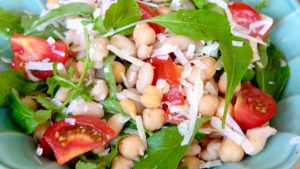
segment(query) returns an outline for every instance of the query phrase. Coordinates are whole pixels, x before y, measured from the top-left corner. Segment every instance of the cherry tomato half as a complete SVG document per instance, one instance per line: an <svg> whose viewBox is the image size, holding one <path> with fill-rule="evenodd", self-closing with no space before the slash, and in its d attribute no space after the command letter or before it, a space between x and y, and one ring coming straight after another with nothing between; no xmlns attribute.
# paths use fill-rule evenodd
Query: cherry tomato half
<svg viewBox="0 0 300 169"><path fill-rule="evenodd" d="M69 56L69 53L68 48L66 44L62 42L53 42L55 43L50 45L46 40L40 38L22 35L20 34L14 34L11 38L11 46L14 56L13 60L11 64L11 68L21 70L26 76L25 70L25 66L28 61L41 61L45 59L49 59L52 62L57 62L64 63L68 60ZM32 71L32 74L37 77L37 78L42 79L52 76L52 71Z"/></svg>
<svg viewBox="0 0 300 169"><path fill-rule="evenodd" d="M154 9L153 9L147 5L146 5L142 3L138 3L140 10L142 13L142 18L143 20L151 18L156 16L160 14ZM164 28L161 26L157 24L153 23L149 23L149 26L153 28L156 34L158 34L164 32Z"/></svg>
<svg viewBox="0 0 300 169"><path fill-rule="evenodd" d="M229 6L231 12L234 20L235 21L240 25L247 29L248 30L250 30L250 25L255 22L262 20L261 16L260 15L255 9L248 5L244 3L240 2L232 2L234 3L230 3ZM250 33L251 35L256 37L257 36L263 38L265 38L269 33L271 29L271 26L269 29L264 35L260 35L259 32L262 28L263 27L260 27Z"/></svg>
<svg viewBox="0 0 300 169"><path fill-rule="evenodd" d="M252 86L248 83L244 83L243 86L242 90L237 93L236 101L232 115L234 119L239 125L242 129L248 129L258 127L262 125L272 118L275 115L276 111L276 103L274 99L270 96L264 92L257 88Z"/></svg>
<svg viewBox="0 0 300 169"><path fill-rule="evenodd" d="M150 61L152 65L154 68L154 77L153 84L157 84L156 83L158 79L163 79L167 81L167 82L170 86L170 91L165 94L164 95L162 101L168 104L169 105L183 104L185 99L185 97L182 91L181 92L181 87L180 83L178 79L179 75L171 58L169 56L167 60L160 59L156 57L155 57L150 60ZM168 106L164 106L164 108L166 112L166 121L172 123L173 123L177 124L186 119L182 118L174 119L177 113L171 114L168 109Z"/></svg>
<svg viewBox="0 0 300 169"><path fill-rule="evenodd" d="M75 121L74 125L70 123L65 119L55 123L47 129L42 138L39 146L43 149L43 156L49 157L49 151L53 152L57 160L58 164L62 165L75 157L97 148L106 144L115 137L115 133L105 122L100 119L93 116L85 115L76 115L68 118Z"/></svg>

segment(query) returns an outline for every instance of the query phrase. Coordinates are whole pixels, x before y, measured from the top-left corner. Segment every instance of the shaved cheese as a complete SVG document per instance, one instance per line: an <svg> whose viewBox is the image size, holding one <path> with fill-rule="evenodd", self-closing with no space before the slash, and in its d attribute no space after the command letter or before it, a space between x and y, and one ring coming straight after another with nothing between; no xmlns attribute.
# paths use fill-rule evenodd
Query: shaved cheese
<svg viewBox="0 0 300 169"><path fill-rule="evenodd" d="M249 25L250 30L254 31L255 33L256 31L256 29L262 27L262 28L259 32L260 35L262 35L266 34L268 30L272 27L273 23L273 19L265 15L260 15L262 16L262 20L255 22Z"/></svg>
<svg viewBox="0 0 300 169"><path fill-rule="evenodd" d="M193 87L193 85L184 79L180 78L179 79L179 80L182 86L187 87L185 88L192 89Z"/></svg>
<svg viewBox="0 0 300 169"><path fill-rule="evenodd" d="M25 65L25 71L27 75L28 78L33 81L39 81L42 80L38 78L33 75L30 70L27 69Z"/></svg>
<svg viewBox="0 0 300 169"><path fill-rule="evenodd" d="M129 85L126 77L124 73L125 72L120 72L120 76L122 80L124 85L125 85L125 86L127 89Z"/></svg>
<svg viewBox="0 0 300 169"><path fill-rule="evenodd" d="M177 47L167 43L165 43L161 46L163 47L158 48L153 50L151 57L155 57L164 56L168 55L168 54L173 52L175 51Z"/></svg>
<svg viewBox="0 0 300 169"><path fill-rule="evenodd" d="M296 137L291 138L289 142L290 145L295 145L300 144L300 136L296 136Z"/></svg>
<svg viewBox="0 0 300 169"><path fill-rule="evenodd" d="M200 169L205 168L211 168L216 167L222 165L222 162L220 160L216 160L214 161L210 161L202 163L201 163L199 167Z"/></svg>
<svg viewBox="0 0 300 169"><path fill-rule="evenodd" d="M130 99L136 102L140 102L140 96L137 94L129 90L126 89L121 92L125 97Z"/></svg>
<svg viewBox="0 0 300 169"><path fill-rule="evenodd" d="M249 155L253 154L254 150L255 152L255 149L251 142L245 137L244 138L244 139L240 145L241 145L241 146L244 150L246 154L251 154Z"/></svg>
<svg viewBox="0 0 300 169"><path fill-rule="evenodd" d="M191 75L193 68L192 66L188 65L186 67L185 65L183 72L181 74L181 78L183 79L187 78Z"/></svg>
<svg viewBox="0 0 300 169"><path fill-rule="evenodd" d="M200 54L208 56L216 56L218 55L219 47L219 43L214 41L215 42L211 41L207 41L206 45L202 47Z"/></svg>
<svg viewBox="0 0 300 169"><path fill-rule="evenodd" d="M199 127L198 132L205 134L210 134L215 131L214 129L210 128L200 128Z"/></svg>
<svg viewBox="0 0 300 169"><path fill-rule="evenodd" d="M156 83L156 88L162 92L162 93L166 93L170 90L170 86L165 79L158 79Z"/></svg>
<svg viewBox="0 0 300 169"><path fill-rule="evenodd" d="M96 154L100 157L107 156L109 154L110 150L110 148L105 149L103 152L102 152L98 154Z"/></svg>
<svg viewBox="0 0 300 169"><path fill-rule="evenodd" d="M214 88L216 87L212 84L213 83L209 81L209 82L206 83L205 88L209 93L215 96L218 96L218 92L217 88Z"/></svg>
<svg viewBox="0 0 300 169"><path fill-rule="evenodd" d="M116 96L118 100L120 100L127 99L127 98L122 92L118 92L117 94L116 92Z"/></svg>
<svg viewBox="0 0 300 169"><path fill-rule="evenodd" d="M203 70L207 69L207 65L205 64L198 58L199 59L194 59L190 62L192 63L197 67L202 70Z"/></svg>
<svg viewBox="0 0 300 169"><path fill-rule="evenodd" d="M189 44L188 48L186 52L186 56L191 59L192 58L193 58L194 53L196 49L196 48L195 44Z"/></svg>
<svg viewBox="0 0 300 169"><path fill-rule="evenodd" d="M125 128L123 132L129 134L135 135L139 135L138 131L134 129L130 128Z"/></svg>
<svg viewBox="0 0 300 169"><path fill-rule="evenodd" d="M233 46L242 47L243 45L243 41L234 41L233 39L232 44Z"/></svg>
<svg viewBox="0 0 300 169"><path fill-rule="evenodd" d="M246 39L250 41L251 43L251 41L261 44L265 46L267 46L267 45L262 39L253 37L247 34L240 32L237 31L233 29L232 32L233 35Z"/></svg>
<svg viewBox="0 0 300 169"><path fill-rule="evenodd" d="M235 23L233 19L232 15L227 3L223 0L208 0L208 1L216 4L223 9L224 9L225 12L228 20L230 24L231 27L235 25Z"/></svg>
<svg viewBox="0 0 300 169"><path fill-rule="evenodd" d="M123 59L139 67L141 67L146 63L141 60L137 58L127 55L122 51L120 50L116 47L112 45L108 45L107 48L108 49L114 53L119 57L122 59Z"/></svg>
<svg viewBox="0 0 300 169"><path fill-rule="evenodd" d="M47 43L50 45L54 45L55 41L56 43L55 38L54 40L51 36L47 38Z"/></svg>
<svg viewBox="0 0 300 169"><path fill-rule="evenodd" d="M260 60L259 52L258 51L258 44L256 42L252 41L250 41L250 45L252 49L253 53L253 57L251 61L251 62L255 62L259 60Z"/></svg>
<svg viewBox="0 0 300 169"><path fill-rule="evenodd" d="M163 43L166 39L167 38L166 35L165 35L161 33L159 33L158 35L157 33L157 38L159 42L159 43Z"/></svg>
<svg viewBox="0 0 300 169"><path fill-rule="evenodd" d="M45 71L49 71L53 70L53 62L37 62L29 61L25 66L26 69L31 70Z"/></svg>
<svg viewBox="0 0 300 169"><path fill-rule="evenodd" d="M185 104L183 105L173 105L169 106L170 113L178 113L184 116L185 116L189 115L187 114L189 110L189 106Z"/></svg>
<svg viewBox="0 0 300 169"><path fill-rule="evenodd" d="M51 101L51 102L57 106L61 106L62 104L62 102L56 98L52 98Z"/></svg>
<svg viewBox="0 0 300 169"><path fill-rule="evenodd" d="M146 149L147 149L147 141L144 127L143 122L141 116L137 116L133 118L135 119L138 132L140 138L143 142Z"/></svg>
<svg viewBox="0 0 300 169"><path fill-rule="evenodd" d="M43 153L43 149L42 148L38 146L38 148L36 150L36 154L37 156L41 156Z"/></svg>
<svg viewBox="0 0 300 169"><path fill-rule="evenodd" d="M75 125L76 121L76 119L72 118L65 118L65 120L64 118L65 122L71 125Z"/></svg>

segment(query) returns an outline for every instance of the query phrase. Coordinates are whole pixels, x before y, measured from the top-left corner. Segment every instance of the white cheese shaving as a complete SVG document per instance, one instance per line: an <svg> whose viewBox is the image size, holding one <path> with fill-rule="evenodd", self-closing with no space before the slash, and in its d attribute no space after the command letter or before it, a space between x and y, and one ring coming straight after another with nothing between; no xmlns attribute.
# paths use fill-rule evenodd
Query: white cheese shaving
<svg viewBox="0 0 300 169"><path fill-rule="evenodd" d="M165 35L161 33L159 33L158 35L157 33L157 38L159 43L163 43L167 38L166 35Z"/></svg>
<svg viewBox="0 0 300 169"><path fill-rule="evenodd" d="M179 79L179 80L182 86L187 87L185 88L192 89L193 87L193 85L189 82L184 79L180 78Z"/></svg>
<svg viewBox="0 0 300 169"><path fill-rule="evenodd" d="M110 150L110 148L105 149L103 152L102 152L98 154L96 154L100 157L107 156L109 154Z"/></svg>
<svg viewBox="0 0 300 169"><path fill-rule="evenodd" d="M261 28L259 32L257 32L261 35L263 35L267 33L267 32L273 24L273 19L267 16L263 15L260 16L262 16L262 20L255 22L249 25L250 30L253 30L251 31L256 32L257 27L258 28Z"/></svg>
<svg viewBox="0 0 300 169"><path fill-rule="evenodd" d="M107 48L108 49L122 59L123 59L139 67L141 67L146 63L144 62L143 61L139 59L125 54L126 53L120 50L116 47L112 45L108 45Z"/></svg>
<svg viewBox="0 0 300 169"><path fill-rule="evenodd" d="M232 32L233 35L246 39L250 41L251 43L251 41L261 44L265 46L267 46L267 45L262 39L253 37L247 34L240 32L237 31L233 29Z"/></svg>
<svg viewBox="0 0 300 169"><path fill-rule="evenodd" d="M187 58L191 59L191 57L192 59L195 52L196 48L195 44L189 44L188 48L186 52L186 54Z"/></svg>
<svg viewBox="0 0 300 169"><path fill-rule="evenodd" d="M202 47L200 54L202 55L211 56L216 56L218 55L219 47L219 43L215 41L207 41L206 45Z"/></svg>
<svg viewBox="0 0 300 169"><path fill-rule="evenodd" d="M144 127L143 122L141 116L137 116L133 118L135 119L138 132L140 138L143 142L146 149L147 149L147 141Z"/></svg>
<svg viewBox="0 0 300 169"><path fill-rule="evenodd" d="M188 65L183 67L185 68L184 69L182 73L181 74L181 78L183 79L187 78L191 75L193 68L192 66Z"/></svg>
<svg viewBox="0 0 300 169"><path fill-rule="evenodd" d="M76 119L72 118L65 118L65 120L64 118L65 122L71 125L75 125L76 121Z"/></svg>
<svg viewBox="0 0 300 169"><path fill-rule="evenodd" d="M294 137L289 140L289 144L291 145L295 145L300 144L300 136L296 136Z"/></svg>
<svg viewBox="0 0 300 169"><path fill-rule="evenodd" d="M57 106L61 106L62 104L62 102L55 98L53 98L52 97L51 102Z"/></svg>
<svg viewBox="0 0 300 169"><path fill-rule="evenodd" d="M126 89L121 92L119 93L122 94L123 97L126 98L130 99L136 102L140 102L140 96L137 94L127 89Z"/></svg>
<svg viewBox="0 0 300 169"><path fill-rule="evenodd" d="M243 45L243 41L237 41L233 40L232 43L233 46L242 47Z"/></svg>
<svg viewBox="0 0 300 169"><path fill-rule="evenodd" d="M29 61L25 66L26 69L29 70L47 71L49 71L53 70L53 62L37 62Z"/></svg>
<svg viewBox="0 0 300 169"><path fill-rule="evenodd" d="M186 66L184 65L189 65L189 62L183 53L180 49L180 48L177 47L176 50L173 51L174 55L175 53L176 58L179 62L181 65Z"/></svg>
<svg viewBox="0 0 300 169"><path fill-rule="evenodd" d="M250 41L250 45L252 49L253 53L253 57L251 61L251 62L255 62L260 60L260 58L258 50L258 44L256 42L252 41Z"/></svg>
<svg viewBox="0 0 300 169"><path fill-rule="evenodd" d="M191 60L193 61L189 61L192 63L197 67L202 70L203 70L207 69L207 65L204 63L198 58L196 59ZM204 55L203 57L205 57Z"/></svg>
<svg viewBox="0 0 300 169"><path fill-rule="evenodd" d="M37 156L41 156L43 153L43 149L42 148L38 146L36 150L36 154Z"/></svg>
<svg viewBox="0 0 300 169"><path fill-rule="evenodd" d="M200 128L199 127L198 132L205 134L210 134L214 132L214 129L210 128Z"/></svg>
<svg viewBox="0 0 300 169"><path fill-rule="evenodd" d="M162 93L166 93L170 90L170 86L166 80L164 79L158 79L156 83L156 88Z"/></svg>
<svg viewBox="0 0 300 169"><path fill-rule="evenodd" d="M126 77L124 73L125 72L120 72L120 76L122 80L122 81L126 88L128 88L129 85Z"/></svg>
<svg viewBox="0 0 300 169"><path fill-rule="evenodd" d="M205 168L211 168L219 166L223 165L221 164L223 163L219 160L214 160L216 161L210 161L202 163L201 163L199 167L200 169Z"/></svg>
<svg viewBox="0 0 300 169"><path fill-rule="evenodd" d="M55 41L56 42L54 38L50 36L50 37L47 38L47 43L50 45L54 45Z"/></svg>
<svg viewBox="0 0 300 169"><path fill-rule="evenodd" d="M25 65L25 71L27 75L28 78L33 81L39 81L42 80L38 78L33 75L30 70L27 69Z"/></svg>
<svg viewBox="0 0 300 169"><path fill-rule="evenodd" d="M164 43L161 47L153 50L151 57L155 57L164 56L168 55L168 54L173 52L175 51L177 47L167 43ZM165 61L167 59L166 57Z"/></svg>
<svg viewBox="0 0 300 169"><path fill-rule="evenodd" d="M212 82L208 81L205 86L205 89L211 94L215 96L218 96L218 89L216 88L215 87Z"/></svg>

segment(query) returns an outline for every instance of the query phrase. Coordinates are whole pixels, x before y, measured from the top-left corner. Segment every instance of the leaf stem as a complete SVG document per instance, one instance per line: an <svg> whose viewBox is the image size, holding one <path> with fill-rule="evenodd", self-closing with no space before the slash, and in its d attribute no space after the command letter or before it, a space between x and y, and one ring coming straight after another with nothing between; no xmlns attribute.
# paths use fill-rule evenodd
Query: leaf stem
<svg viewBox="0 0 300 169"><path fill-rule="evenodd" d="M80 87L83 83L86 75L89 68L90 56L90 41L87 29L88 28L84 27L84 31L85 43L86 47L85 51L86 55L84 64L84 68L83 73L82 73L79 81L77 86Z"/></svg>
<svg viewBox="0 0 300 169"><path fill-rule="evenodd" d="M141 21L135 22L119 28L115 30L110 31L103 35L102 36L107 38L108 37L112 36L113 35L123 31L129 28L136 26L136 25L142 23L146 23L150 21L148 20L143 20Z"/></svg>

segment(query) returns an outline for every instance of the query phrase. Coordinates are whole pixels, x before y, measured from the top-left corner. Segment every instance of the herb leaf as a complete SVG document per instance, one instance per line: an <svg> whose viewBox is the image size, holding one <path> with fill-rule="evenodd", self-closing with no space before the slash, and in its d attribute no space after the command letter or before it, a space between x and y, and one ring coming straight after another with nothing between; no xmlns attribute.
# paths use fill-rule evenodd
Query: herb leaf
<svg viewBox="0 0 300 169"><path fill-rule="evenodd" d="M198 9L203 9L204 6L206 2L206 0L193 0L193 1L195 5Z"/></svg>
<svg viewBox="0 0 300 169"><path fill-rule="evenodd" d="M12 12L7 12L0 8L0 36L1 36L6 39L9 39L12 34L17 32L20 33L23 31L19 23L20 23L20 16L19 16Z"/></svg>
<svg viewBox="0 0 300 169"><path fill-rule="evenodd" d="M262 0L259 4L255 6L255 8L257 11L261 11L260 10L268 5L270 0Z"/></svg>
<svg viewBox="0 0 300 169"><path fill-rule="evenodd" d="M36 28L37 27L51 21L57 20L70 16L75 16L80 15L84 16L88 15L92 15L94 8L86 3L82 3L76 2L78 3L71 3L64 5L61 6L50 11L45 15L41 17L36 21L34 23L32 26L32 28L26 32L24 33L28 34L33 32Z"/></svg>
<svg viewBox="0 0 300 169"><path fill-rule="evenodd" d="M118 100L114 98L108 98L103 101L101 103L103 107L105 112L113 113L113 114L117 113L121 113L125 115L127 115L123 109L122 108Z"/></svg>
<svg viewBox="0 0 300 169"><path fill-rule="evenodd" d="M90 162L86 162L78 161L76 164L75 168L78 169L99 169L96 164Z"/></svg>
<svg viewBox="0 0 300 169"><path fill-rule="evenodd" d="M181 159L184 155L186 152L192 141L192 138L190 141L188 145L182 146L181 147L181 142L183 138L178 131L178 127L169 127L167 128L163 128L148 139L148 152L146 157L145 157L135 164L134 169L154 169L152 168L161 169L176 169ZM199 127L209 120L211 118L201 118L197 120L192 137L193 139Z"/></svg>
<svg viewBox="0 0 300 169"><path fill-rule="evenodd" d="M51 118L51 111L49 110L40 110L36 112L35 112L28 107L24 104L23 104L19 98L18 99L17 93L14 89L13 91L9 96L11 104L12 112L11 116L14 121L22 130L28 134L32 133L39 124L43 123L47 120Z"/></svg>
<svg viewBox="0 0 300 169"><path fill-rule="evenodd" d="M24 77L22 73L20 71L12 70L5 70L7 71L0 72L0 106L4 106L8 104L8 97L7 97L13 88L18 91L21 95L25 95L29 94L34 91L44 86L44 82L33 82Z"/></svg>
<svg viewBox="0 0 300 169"><path fill-rule="evenodd" d="M112 4L108 10L106 11L105 18L103 22L104 26L105 27L107 31L111 29L116 29L124 26L141 20L142 15L139 9L139 7L135 0L120 0L116 3ZM132 33L133 29L132 27L121 32L123 34L128 34Z"/></svg>
<svg viewBox="0 0 300 169"><path fill-rule="evenodd" d="M116 57L117 56L112 55L107 57L106 57L104 61L104 71L103 75L104 79L108 86L109 90L109 97L112 98L116 98L116 92L117 92L115 79L114 78L112 67L112 63L113 63Z"/></svg>
<svg viewBox="0 0 300 169"><path fill-rule="evenodd" d="M277 101L280 95L283 90L286 83L289 78L290 74L290 70L288 64L287 66L287 61L283 54L272 44L267 48L268 61L268 65L264 68L260 68L259 66L256 66L256 80L260 89L272 96Z"/></svg>

